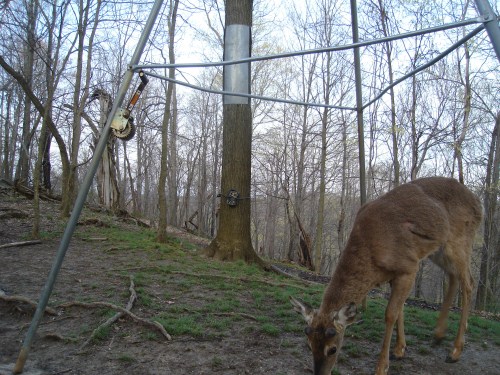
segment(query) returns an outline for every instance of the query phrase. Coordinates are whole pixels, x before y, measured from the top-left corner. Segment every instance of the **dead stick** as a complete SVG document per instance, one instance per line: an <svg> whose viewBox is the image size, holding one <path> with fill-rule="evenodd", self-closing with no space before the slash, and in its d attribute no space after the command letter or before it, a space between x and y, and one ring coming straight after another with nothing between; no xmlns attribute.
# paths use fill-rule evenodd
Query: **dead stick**
<svg viewBox="0 0 500 375"><path fill-rule="evenodd" d="M24 246L37 244L41 244L43 242L39 240L33 240L31 241L27 241L15 242L7 244L0 245L0 249L11 247L19 247Z"/></svg>

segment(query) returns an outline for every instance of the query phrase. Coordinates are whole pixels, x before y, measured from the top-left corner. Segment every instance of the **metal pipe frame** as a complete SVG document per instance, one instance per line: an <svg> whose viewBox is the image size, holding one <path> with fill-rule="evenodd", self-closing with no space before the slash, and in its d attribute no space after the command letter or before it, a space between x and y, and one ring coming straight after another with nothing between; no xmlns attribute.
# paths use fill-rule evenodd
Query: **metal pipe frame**
<svg viewBox="0 0 500 375"><path fill-rule="evenodd" d="M163 0L156 0L153 6L132 58L128 69L120 86L110 114L103 129L97 146L94 153L91 164L77 195L73 210L66 227L49 274L44 287L31 323L20 351L17 361L13 370L13 374L18 374L23 372L24 367L32 341L45 310L58 274L72 237L92 183L108 141L111 130L110 126L113 118L117 110L122 104L134 74L132 65L137 64L143 52L163 2Z"/></svg>
<svg viewBox="0 0 500 375"><path fill-rule="evenodd" d="M443 58L464 43L476 35L486 27L481 25L453 44L443 52L428 62L416 68L395 81L394 83L386 87L374 98L364 104L357 102L357 106L353 107L330 105L319 103L305 102L293 100L275 98L251 94L235 93L225 91L206 88L178 80L169 78L165 76L151 72L145 71L146 75L171 82L190 88L201 91L215 94L239 96L268 101L295 105L299 105L323 108L329 108L341 110L357 111L358 108L365 109L383 96L388 90L414 75L429 67ZM229 63L235 64L244 60L234 60ZM178 66L174 64L170 64L169 67ZM374 41L365 43L374 44ZM141 64L141 71L144 67ZM359 47L352 47L355 49ZM356 45L356 43L350 45Z"/></svg>

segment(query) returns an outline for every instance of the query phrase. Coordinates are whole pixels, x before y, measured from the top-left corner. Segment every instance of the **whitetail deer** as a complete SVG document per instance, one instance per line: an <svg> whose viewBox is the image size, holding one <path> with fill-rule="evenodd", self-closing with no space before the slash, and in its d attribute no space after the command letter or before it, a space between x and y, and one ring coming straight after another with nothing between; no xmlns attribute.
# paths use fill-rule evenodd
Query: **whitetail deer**
<svg viewBox="0 0 500 375"><path fill-rule="evenodd" d="M449 286L443 301L435 332L435 341L440 342L445 334L449 309L460 284L462 292L462 309L460 322L453 348L446 362L456 362L462 353L473 284L470 269L470 261L474 237L482 218L482 207L477 197L459 182L451 178L431 177L416 180L398 187L362 207L357 214L351 234L330 282L325 291L320 308L316 311L308 305L292 297L291 301L296 311L302 314L307 323L306 334L313 355L314 374L323 375L330 374L342 345L346 327L354 322L357 311L357 306L371 289L384 282L390 282L391 292L385 314L385 334L376 371L377 375L388 373L390 344L394 325L397 320L397 335L393 356L398 359L404 356L406 344L405 340L403 306L412 288L421 260L428 257L448 274Z"/></svg>

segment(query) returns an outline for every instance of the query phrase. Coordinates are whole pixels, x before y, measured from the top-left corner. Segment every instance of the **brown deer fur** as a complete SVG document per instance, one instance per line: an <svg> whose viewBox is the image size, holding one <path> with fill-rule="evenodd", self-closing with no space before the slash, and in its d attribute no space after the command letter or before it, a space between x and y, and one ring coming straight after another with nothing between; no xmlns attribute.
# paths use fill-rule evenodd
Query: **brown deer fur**
<svg viewBox="0 0 500 375"><path fill-rule="evenodd" d="M320 308L316 310L294 298L290 298L294 308L303 315L308 325L306 332L313 355L315 374L325 375L331 372L342 344L345 328L355 320L356 307L373 287L388 281L391 286L391 293L385 313L386 329L376 372L379 375L388 373L390 343L394 325L397 320L397 340L392 354L397 358L403 357L405 349L403 306L413 286L420 261L428 257L445 271L449 278L449 287L444 299L435 332L435 339L438 343L444 337L449 309L460 284L462 292L462 314L453 349L446 362L456 362L462 353L473 284L470 271L470 261L474 237L482 219L482 208L478 198L459 182L451 178L431 177L416 180L398 187L362 207L358 213L346 247L342 253L331 280L325 291Z"/></svg>

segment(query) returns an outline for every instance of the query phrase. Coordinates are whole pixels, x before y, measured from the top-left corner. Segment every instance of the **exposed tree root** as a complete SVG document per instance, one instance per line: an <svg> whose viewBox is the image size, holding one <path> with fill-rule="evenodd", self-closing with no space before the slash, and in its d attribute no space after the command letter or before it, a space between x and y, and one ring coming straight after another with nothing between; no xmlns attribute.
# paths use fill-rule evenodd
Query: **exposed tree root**
<svg viewBox="0 0 500 375"><path fill-rule="evenodd" d="M85 347L93 340L94 340L98 333L102 331L105 328L110 326L123 316L125 314L122 310L110 318L105 322L97 327L92 333L90 337L80 346L79 351L80 351ZM133 276L130 276L130 284L129 288L130 294L129 300L125 308L129 313L133 306L133 305L137 298ZM170 340L168 333L166 337Z"/></svg>
<svg viewBox="0 0 500 375"><path fill-rule="evenodd" d="M8 302L18 302L27 304L34 309L37 307L37 302L34 301L26 297L18 295L11 295L9 296L4 294L0 290L0 300L2 300ZM50 315L58 315L57 311L49 307L46 307L45 312Z"/></svg>
<svg viewBox="0 0 500 375"><path fill-rule="evenodd" d="M69 302L58 305L57 308L67 308L76 306L86 308L94 308L105 307L119 312L95 329L90 337L80 348L81 351L96 335L103 328L108 327L122 317L127 316L134 321L143 325L155 328L168 340L171 340L171 337L162 325L158 322L142 318L136 315L130 311L137 297L134 287L133 277L129 277L131 283L129 289L131 294L127 306L124 308L120 306L105 302L92 302L88 303L76 301Z"/></svg>
<svg viewBox="0 0 500 375"><path fill-rule="evenodd" d="M159 322L154 321L139 317L130 311L132 308L134 303L137 299L137 295L135 290L135 286L132 275L130 278L130 284L129 288L130 294L129 300L125 308L120 306L105 302L92 302L88 303L76 301L66 302L55 307L58 309L62 309L76 306L86 308L99 308L103 307L118 311L117 313L95 329L90 336L82 345L79 350L81 350L91 342L102 329L110 326L123 316L127 316L137 323L157 329L167 340L171 340L171 336ZM34 308L37 308L37 303L25 297L17 295L7 296L4 292L0 290L0 300L8 302L18 302L25 303ZM63 337L56 333L49 333L45 337L67 341L72 340ZM52 315L59 315L55 308L46 307L46 313Z"/></svg>

